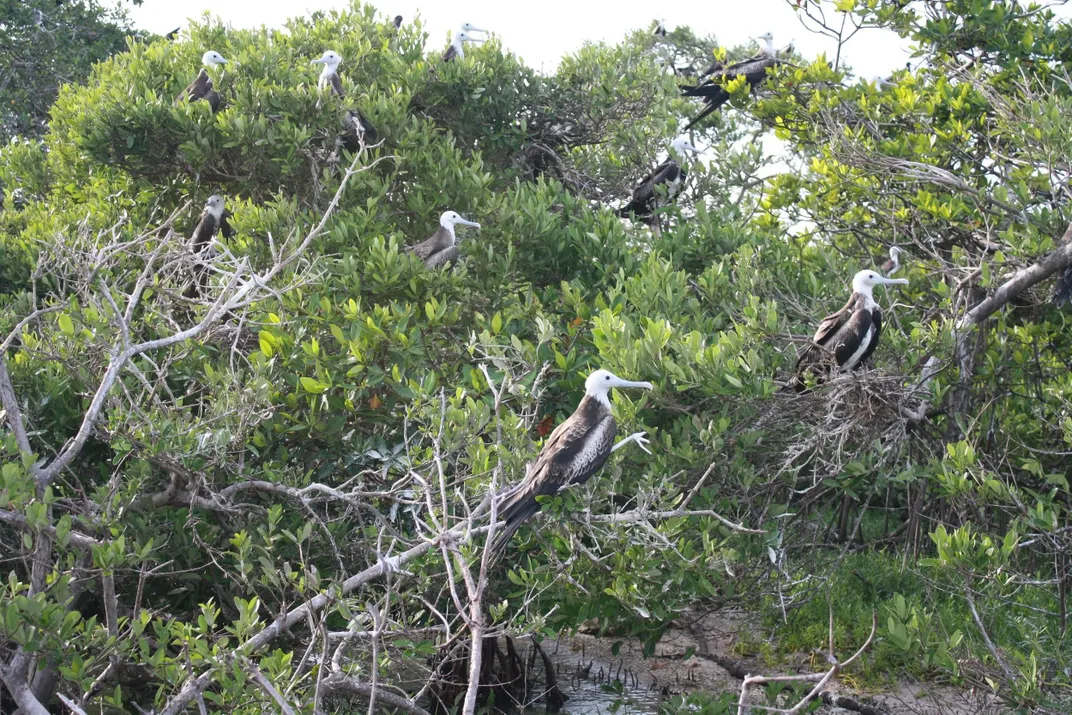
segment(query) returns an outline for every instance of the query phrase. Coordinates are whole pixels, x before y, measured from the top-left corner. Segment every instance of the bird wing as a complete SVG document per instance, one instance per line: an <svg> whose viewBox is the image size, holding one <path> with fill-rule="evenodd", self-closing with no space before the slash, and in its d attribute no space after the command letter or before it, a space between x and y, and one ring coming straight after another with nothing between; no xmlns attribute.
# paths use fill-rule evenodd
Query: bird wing
<svg viewBox="0 0 1072 715"><path fill-rule="evenodd" d="M812 341L816 344L822 345L840 328L851 315L853 307L856 301L855 292L840 310L823 318L813 337Z"/></svg>
<svg viewBox="0 0 1072 715"><path fill-rule="evenodd" d="M536 460L529 469L525 478L506 499L498 511L503 526L490 547L500 553L516 530L541 508L536 497L556 494L564 487L585 482L603 466L611 451L616 431L616 424L610 412L586 396L573 414L552 432Z"/></svg>
<svg viewBox="0 0 1072 715"><path fill-rule="evenodd" d="M455 244L432 254L423 260L428 268L435 268L454 261L459 254L459 247Z"/></svg>
<svg viewBox="0 0 1072 715"><path fill-rule="evenodd" d="M667 159L652 172L646 175L637 185L633 192L630 202L619 211L619 215L625 216L631 213L640 213L650 210L649 205L655 197L655 191L657 186L673 180L679 171L677 164L671 159Z"/></svg>
<svg viewBox="0 0 1072 715"><path fill-rule="evenodd" d="M440 226L433 235L428 239L420 243L410 247L408 250L419 258L425 260L434 254L448 248L453 244L447 231Z"/></svg>
<svg viewBox="0 0 1072 715"><path fill-rule="evenodd" d="M207 72L203 67L197 76L176 98L176 103L184 100L193 101L203 98L208 91L212 89L212 81Z"/></svg>
<svg viewBox="0 0 1072 715"><path fill-rule="evenodd" d="M341 78L337 72L330 74L329 81L329 85L337 96L343 96L343 90Z"/></svg>
<svg viewBox="0 0 1072 715"><path fill-rule="evenodd" d="M828 341L825 347L833 351L838 365L843 366L858 349L862 338L872 326L872 312L864 309L857 309L852 312ZM877 344L872 335L872 341L868 348L873 351L873 345Z"/></svg>
<svg viewBox="0 0 1072 715"><path fill-rule="evenodd" d="M215 218L209 212L203 212L191 238L192 248L193 252L200 253L210 244L218 228L218 224Z"/></svg>
<svg viewBox="0 0 1072 715"><path fill-rule="evenodd" d="M453 60L457 55L457 51L456 47L452 44L447 49L442 56L442 60L445 62Z"/></svg>
<svg viewBox="0 0 1072 715"><path fill-rule="evenodd" d="M230 224L229 220L233 215L229 209L225 209L221 218L219 228L222 235L226 238L232 238L237 233Z"/></svg>

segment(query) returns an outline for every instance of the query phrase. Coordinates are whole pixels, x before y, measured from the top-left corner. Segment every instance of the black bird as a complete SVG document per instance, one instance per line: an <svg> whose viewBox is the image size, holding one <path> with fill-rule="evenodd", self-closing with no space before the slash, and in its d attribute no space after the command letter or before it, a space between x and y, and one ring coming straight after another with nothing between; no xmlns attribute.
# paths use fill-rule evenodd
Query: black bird
<svg viewBox="0 0 1072 715"><path fill-rule="evenodd" d="M554 495L568 487L584 483L600 469L612 452L630 442L635 442L647 453L645 432L635 433L614 445L617 426L612 415L609 394L612 387L652 389L652 383L625 380L606 370L601 369L594 372L586 379L584 396L572 415L552 432L535 462L528 467L525 478L508 493L498 511L499 529L490 548L501 553L519 527L541 509L536 497Z"/></svg>
<svg viewBox="0 0 1072 715"><path fill-rule="evenodd" d="M798 393L805 390L804 375L810 371L831 371L835 363L839 372L855 370L869 358L877 346L881 332L881 310L873 297L873 288L880 285L907 285L909 280L886 278L871 270L857 272L852 281L853 291L848 301L842 309L824 318L820 324L810 344L805 348L798 361L796 374L792 386Z"/></svg>
<svg viewBox="0 0 1072 715"><path fill-rule="evenodd" d="M203 54L202 59L203 66L194 81L176 97L176 102L204 100L210 103L213 113L219 109L221 102L221 98L219 94L214 88L213 80L208 73L207 68L225 64L228 62L218 52L209 50Z"/></svg>
<svg viewBox="0 0 1072 715"><path fill-rule="evenodd" d="M777 65L778 61L774 50L772 33L768 32L758 38L763 41L758 55L747 60L724 67L717 61L704 73L715 75L697 86L681 86L683 96L702 97L706 107L685 127L686 131L729 101L730 95L725 86L729 81L741 76L745 78L751 89L754 89L766 79L767 70Z"/></svg>
<svg viewBox="0 0 1072 715"><path fill-rule="evenodd" d="M700 151L683 138L678 138L671 143L668 158L640 181L634 190L630 202L616 212L619 217L627 217L631 215L643 219L650 218L654 212L657 196L656 191L657 187L666 186L666 201L672 200L678 193L687 176L686 170L678 162L679 157L684 164L685 151L696 153Z"/></svg>
<svg viewBox="0 0 1072 715"><path fill-rule="evenodd" d="M401 15L397 15L393 20L393 25L396 30L400 29L401 25L403 21L403 17Z"/></svg>

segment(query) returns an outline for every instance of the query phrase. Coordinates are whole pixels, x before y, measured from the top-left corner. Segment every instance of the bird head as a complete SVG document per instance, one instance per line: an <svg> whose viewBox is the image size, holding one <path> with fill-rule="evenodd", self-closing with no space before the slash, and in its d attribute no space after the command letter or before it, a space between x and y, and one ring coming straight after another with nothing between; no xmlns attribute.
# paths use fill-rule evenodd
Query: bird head
<svg viewBox="0 0 1072 715"><path fill-rule="evenodd" d="M203 65L210 67L226 64L227 60L217 51L211 50L204 53L202 57L202 61Z"/></svg>
<svg viewBox="0 0 1072 715"><path fill-rule="evenodd" d="M754 38L760 43L761 47L767 55L773 57L774 55L773 34L769 31L768 31Z"/></svg>
<svg viewBox="0 0 1072 715"><path fill-rule="evenodd" d="M688 140L683 137L678 137L670 145L672 151L682 157L686 151L698 154L700 150L693 146Z"/></svg>
<svg viewBox="0 0 1072 715"><path fill-rule="evenodd" d="M650 382L632 381L623 379L604 369L599 369L590 374L585 382L586 394L609 405L608 395L611 388L637 388L650 390L654 388Z"/></svg>
<svg viewBox="0 0 1072 715"><path fill-rule="evenodd" d="M874 287L884 285L909 285L908 279L897 279L887 278L872 270L864 270L855 274L852 283L853 291L862 295L871 296Z"/></svg>
<svg viewBox="0 0 1072 715"><path fill-rule="evenodd" d="M442 214L440 218L440 225L453 235L455 226L460 225L474 227L478 229L481 227L479 223L469 221L463 218L457 213L453 211L447 211Z"/></svg>
<svg viewBox="0 0 1072 715"><path fill-rule="evenodd" d="M482 42L482 38L475 38L470 35L464 30L460 30L455 34L453 44L460 47L463 42Z"/></svg>
<svg viewBox="0 0 1072 715"><path fill-rule="evenodd" d="M899 257L902 252L901 248L897 246L892 246L889 252L890 258L896 262L899 258Z"/></svg>
<svg viewBox="0 0 1072 715"><path fill-rule="evenodd" d="M204 212L212 215L218 220L222 218L225 208L225 202L222 196L213 194L207 200L204 208Z"/></svg>
<svg viewBox="0 0 1072 715"><path fill-rule="evenodd" d="M471 23L465 22L460 25L460 31L464 33L475 32L479 32L484 33L486 31L477 27Z"/></svg>
<svg viewBox="0 0 1072 715"><path fill-rule="evenodd" d="M335 71L342 62L342 57L336 52L328 50L324 52L321 57L312 61L312 64L323 64L330 71Z"/></svg>

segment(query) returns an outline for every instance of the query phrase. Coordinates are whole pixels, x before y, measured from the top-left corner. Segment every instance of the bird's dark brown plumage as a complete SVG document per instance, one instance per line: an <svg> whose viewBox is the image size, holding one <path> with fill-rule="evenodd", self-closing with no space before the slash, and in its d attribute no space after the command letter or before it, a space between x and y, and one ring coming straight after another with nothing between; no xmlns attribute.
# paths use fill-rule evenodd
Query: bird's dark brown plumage
<svg viewBox="0 0 1072 715"><path fill-rule="evenodd" d="M617 427L609 406L586 394L572 415L552 432L536 460L531 466L526 476L499 508L500 528L491 547L495 551L502 551L518 528L541 509L536 497L556 495L564 487L585 483L604 465L612 450Z"/></svg>

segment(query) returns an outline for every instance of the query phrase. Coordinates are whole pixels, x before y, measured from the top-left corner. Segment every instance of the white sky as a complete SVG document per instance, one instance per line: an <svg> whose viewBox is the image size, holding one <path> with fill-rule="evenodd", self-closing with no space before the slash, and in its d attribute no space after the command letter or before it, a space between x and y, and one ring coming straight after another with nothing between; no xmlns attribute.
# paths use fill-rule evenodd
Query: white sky
<svg viewBox="0 0 1072 715"><path fill-rule="evenodd" d="M533 12L533 5L517 0L468 0L456 2L441 0L373 0L372 4L387 16L402 15L407 22L420 15L434 47L445 47L453 30L466 20L500 37L504 45L536 70L553 71L559 57L578 48L586 41L616 43L630 30L648 26L655 18L650 2L638 0L540 0ZM664 0L658 4L659 17L665 18L667 26L690 25L697 34L714 34L724 47L747 43L749 38L770 29L779 48L791 43L808 59L826 51L831 62L836 48L831 39L811 33L800 24L788 0ZM281 26L286 18L314 11L348 7L346 0L190 0L146 0L142 6L131 8L131 14L138 27L161 35L187 23L187 18L199 18L206 9L233 27ZM888 31L866 30L859 33L843 51L843 61L851 65L859 76L884 75L904 67L909 58L909 44Z"/></svg>

